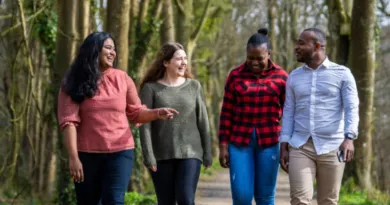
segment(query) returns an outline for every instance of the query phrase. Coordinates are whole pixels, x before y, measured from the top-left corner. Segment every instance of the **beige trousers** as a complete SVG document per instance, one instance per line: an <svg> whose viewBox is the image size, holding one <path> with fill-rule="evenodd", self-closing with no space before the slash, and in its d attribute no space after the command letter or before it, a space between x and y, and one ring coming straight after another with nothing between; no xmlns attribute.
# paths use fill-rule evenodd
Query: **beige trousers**
<svg viewBox="0 0 390 205"><path fill-rule="evenodd" d="M289 173L290 187L291 205L307 205L311 203L313 196L313 189L314 179L316 179L317 187L317 199L318 205L337 205L338 203L339 193L343 175L345 164L338 161L337 154L338 149L329 153L321 155L317 155L313 144L312 138L310 138L307 143L298 149L289 146Z"/></svg>

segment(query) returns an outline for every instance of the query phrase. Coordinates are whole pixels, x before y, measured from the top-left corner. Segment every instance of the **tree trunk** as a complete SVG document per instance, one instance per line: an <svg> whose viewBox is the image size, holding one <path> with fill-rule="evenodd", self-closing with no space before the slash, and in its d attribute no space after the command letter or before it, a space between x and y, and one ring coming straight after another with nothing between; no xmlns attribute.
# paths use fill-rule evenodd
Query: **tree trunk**
<svg viewBox="0 0 390 205"><path fill-rule="evenodd" d="M288 44L289 48L287 53L288 57L288 63L285 68L287 70L292 70L293 68L298 66L298 64L295 59L294 50L295 43L297 40L299 36L299 31L297 26L292 26L290 29L290 38ZM290 1L290 6L289 10L290 18L289 25L298 25L298 20L300 16L301 11L300 10L299 2L297 2L301 0L293 0L295 1Z"/></svg>
<svg viewBox="0 0 390 205"><path fill-rule="evenodd" d="M55 63L54 70L55 68L54 76L55 82L60 82L62 79L64 74L68 69L73 58L76 50L76 15L78 11L77 8L77 0L57 0L58 8L58 22L57 27L56 50L56 54Z"/></svg>
<svg viewBox="0 0 390 205"><path fill-rule="evenodd" d="M176 41L181 44L185 47L187 47L187 45L190 33L192 27L191 25L193 9L193 1L191 0L174 0L177 10L176 24Z"/></svg>
<svg viewBox="0 0 390 205"><path fill-rule="evenodd" d="M153 31L157 26L157 22L156 20L160 18L161 11L162 5L162 0L156 0L152 6L151 13L146 16L145 22L138 21L136 28L136 42L134 48L132 59L132 65L129 71L132 75L139 75L138 76L142 75L142 70L144 67L142 66L145 61L147 52L148 52L150 42L154 33ZM140 8L140 16L145 5L143 1Z"/></svg>
<svg viewBox="0 0 390 205"><path fill-rule="evenodd" d="M276 5L276 0L269 0L268 3L268 15L269 33L269 37L272 48L271 57L273 61L277 63L279 58L278 55L277 43L276 34L277 19L276 14L276 9L277 3Z"/></svg>
<svg viewBox="0 0 390 205"><path fill-rule="evenodd" d="M79 5L78 22L77 20L78 26L78 32L79 44L81 44L85 38L86 38L90 31L90 4L91 0L80 0L78 1Z"/></svg>
<svg viewBox="0 0 390 205"><path fill-rule="evenodd" d="M129 54L128 47L129 27L130 5L130 0L109 0L107 6L107 31L112 34L116 42L117 53L118 61L118 68L122 69L126 71L128 70L128 52Z"/></svg>
<svg viewBox="0 0 390 205"><path fill-rule="evenodd" d="M197 71L196 69L192 67L192 59L195 48L197 44L197 40L203 27L205 22L208 17L208 12L210 5L211 0L207 0L205 4L201 15L199 19L195 19L197 20L197 26L196 24L195 29L192 30L188 40L186 40L187 44L184 46L186 46L188 62L187 65L188 69L190 69L194 75L195 76L197 75ZM184 25L187 26L191 22L188 22ZM188 12L186 9L186 13L188 13ZM192 5L192 0L191 3ZM188 29L190 28L185 28Z"/></svg>
<svg viewBox="0 0 390 205"><path fill-rule="evenodd" d="M279 25L280 29L281 27L280 33L282 37L280 48L282 50L280 62L282 67L286 69L287 71L291 71L291 68L288 67L289 63L289 53L290 33L290 27L291 27L289 23L289 11L290 3L286 1L282 3L281 9L284 16L280 16L281 21L282 21Z"/></svg>
<svg viewBox="0 0 390 205"><path fill-rule="evenodd" d="M94 32L98 30L97 19L99 19L99 1L97 0L90 0L90 8L89 17L90 29L89 33Z"/></svg>
<svg viewBox="0 0 390 205"><path fill-rule="evenodd" d="M359 131L359 138L356 142L356 155L355 160L358 183L363 189L368 190L372 188L371 180L372 162L373 158L372 143L373 105L375 72L375 42L376 19L376 0L360 0L354 2L352 17L351 41L354 42L351 46L351 67L356 78L360 101L359 114L360 118Z"/></svg>
<svg viewBox="0 0 390 205"><path fill-rule="evenodd" d="M351 17L351 10L347 7L343 5L349 5L353 0L344 0L342 3L341 0L328 0L327 2L329 14L329 20L328 27L330 34L328 38L327 52L330 60L334 61L339 64L344 65L348 65L348 59L350 46L349 39L350 35Z"/></svg>
<svg viewBox="0 0 390 205"><path fill-rule="evenodd" d="M136 36L135 31L137 24L137 20L139 9L139 4L138 0L131 0L130 10L129 25L129 61L128 65L131 65L132 58L131 58L133 55L133 46L135 43L136 42L135 39Z"/></svg>
<svg viewBox="0 0 390 205"><path fill-rule="evenodd" d="M173 15L172 0L163 0L162 12L162 16L163 22L160 29L160 44L162 45L167 42L171 42L175 41L175 33L174 28Z"/></svg>
<svg viewBox="0 0 390 205"><path fill-rule="evenodd" d="M99 3L99 11L101 23L101 25L103 29L103 31L107 31L107 23L106 21L107 17L106 19L107 15L106 14L107 10L104 6L104 0L100 0Z"/></svg>
<svg viewBox="0 0 390 205"><path fill-rule="evenodd" d="M56 55L54 65L53 77L52 78L54 83L53 87L58 88L63 78L65 72L67 71L74 56L76 48L75 49L76 43L74 39L76 35L76 30L77 6L77 0L57 0L58 12L57 34L56 41ZM57 188L59 192L58 201L62 204L66 204L73 194L67 191L70 184L70 177L68 171L68 166L67 155L65 149L63 145L62 140L58 140L57 146L58 146L58 159L59 164L58 168ZM57 97L57 93L54 91L53 96L56 108Z"/></svg>

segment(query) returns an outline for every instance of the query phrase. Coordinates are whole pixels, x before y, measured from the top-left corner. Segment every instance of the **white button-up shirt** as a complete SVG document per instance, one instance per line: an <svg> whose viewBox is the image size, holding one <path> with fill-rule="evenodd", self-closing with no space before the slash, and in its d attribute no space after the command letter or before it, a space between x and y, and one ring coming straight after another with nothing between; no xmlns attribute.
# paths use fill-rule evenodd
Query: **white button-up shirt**
<svg viewBox="0 0 390 205"><path fill-rule="evenodd" d="M286 97L283 114L282 123L282 128L280 142L287 142L293 147L298 148L305 144L310 137L312 137L317 155L325 154L338 149L344 139L344 133L350 133L357 136L358 132L359 115L358 111L359 105L359 100L355 80L351 72L347 67L331 62L326 58L322 64L317 69L313 69L305 65L292 71L288 78L286 88Z"/></svg>

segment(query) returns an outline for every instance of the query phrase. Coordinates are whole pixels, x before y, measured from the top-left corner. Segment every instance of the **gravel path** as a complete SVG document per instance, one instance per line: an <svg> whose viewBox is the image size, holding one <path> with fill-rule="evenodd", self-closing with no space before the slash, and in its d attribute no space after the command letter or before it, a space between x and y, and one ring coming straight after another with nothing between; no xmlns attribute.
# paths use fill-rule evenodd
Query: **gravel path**
<svg viewBox="0 0 390 205"><path fill-rule="evenodd" d="M198 185L197 194L196 205L232 205L230 187L229 171L226 169L219 172L211 179L201 180ZM278 180L275 205L289 205L289 181L288 176L283 172L279 172ZM318 205L315 201L311 205Z"/></svg>

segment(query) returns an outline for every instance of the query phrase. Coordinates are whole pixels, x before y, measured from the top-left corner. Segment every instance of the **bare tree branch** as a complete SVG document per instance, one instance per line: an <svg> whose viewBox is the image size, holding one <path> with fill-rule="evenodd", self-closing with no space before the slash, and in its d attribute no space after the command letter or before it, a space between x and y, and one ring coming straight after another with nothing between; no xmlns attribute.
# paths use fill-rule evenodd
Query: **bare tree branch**
<svg viewBox="0 0 390 205"><path fill-rule="evenodd" d="M0 33L0 37L2 37L6 35L6 34L22 25L20 21L19 23L18 23L15 25ZM25 22L28 22L37 16L41 13L47 8L43 7L42 8L37 11L37 12L26 19Z"/></svg>
<svg viewBox="0 0 390 205"><path fill-rule="evenodd" d="M386 9L388 5L384 0L379 0L379 4L378 8L385 16L390 17L390 12L386 11Z"/></svg>
<svg viewBox="0 0 390 205"><path fill-rule="evenodd" d="M28 62L29 70L31 77L34 77L32 61L31 60L31 55L29 46L28 41L28 36L26 27L26 23L24 14L23 3L21 0L18 0L18 4L20 15L20 19L22 26L23 36L24 40L23 38L26 47L26 51L28 55Z"/></svg>
<svg viewBox="0 0 390 205"><path fill-rule="evenodd" d="M148 12L148 10L149 0L145 0L140 3L140 7L138 15L138 21L136 27L136 35L137 37L141 35L142 31L142 25L143 25Z"/></svg>
<svg viewBox="0 0 390 205"><path fill-rule="evenodd" d="M340 17L343 23L346 23L347 22L349 17L346 11L345 10L342 0L337 0L335 1L339 12Z"/></svg>
<svg viewBox="0 0 390 205"><path fill-rule="evenodd" d="M175 0L175 3L179 10L179 12L184 13L182 14L187 15L183 6L180 2L179 0Z"/></svg>
<svg viewBox="0 0 390 205"><path fill-rule="evenodd" d="M200 20L199 23L196 28L193 32L190 37L192 39L190 40L195 40L198 36L200 32L200 31L204 24L207 16L210 3L210 0L207 0L205 7Z"/></svg>
<svg viewBox="0 0 390 205"><path fill-rule="evenodd" d="M4 15L0 16L0 20L11 18L12 18L13 15L9 14L10 15Z"/></svg>

